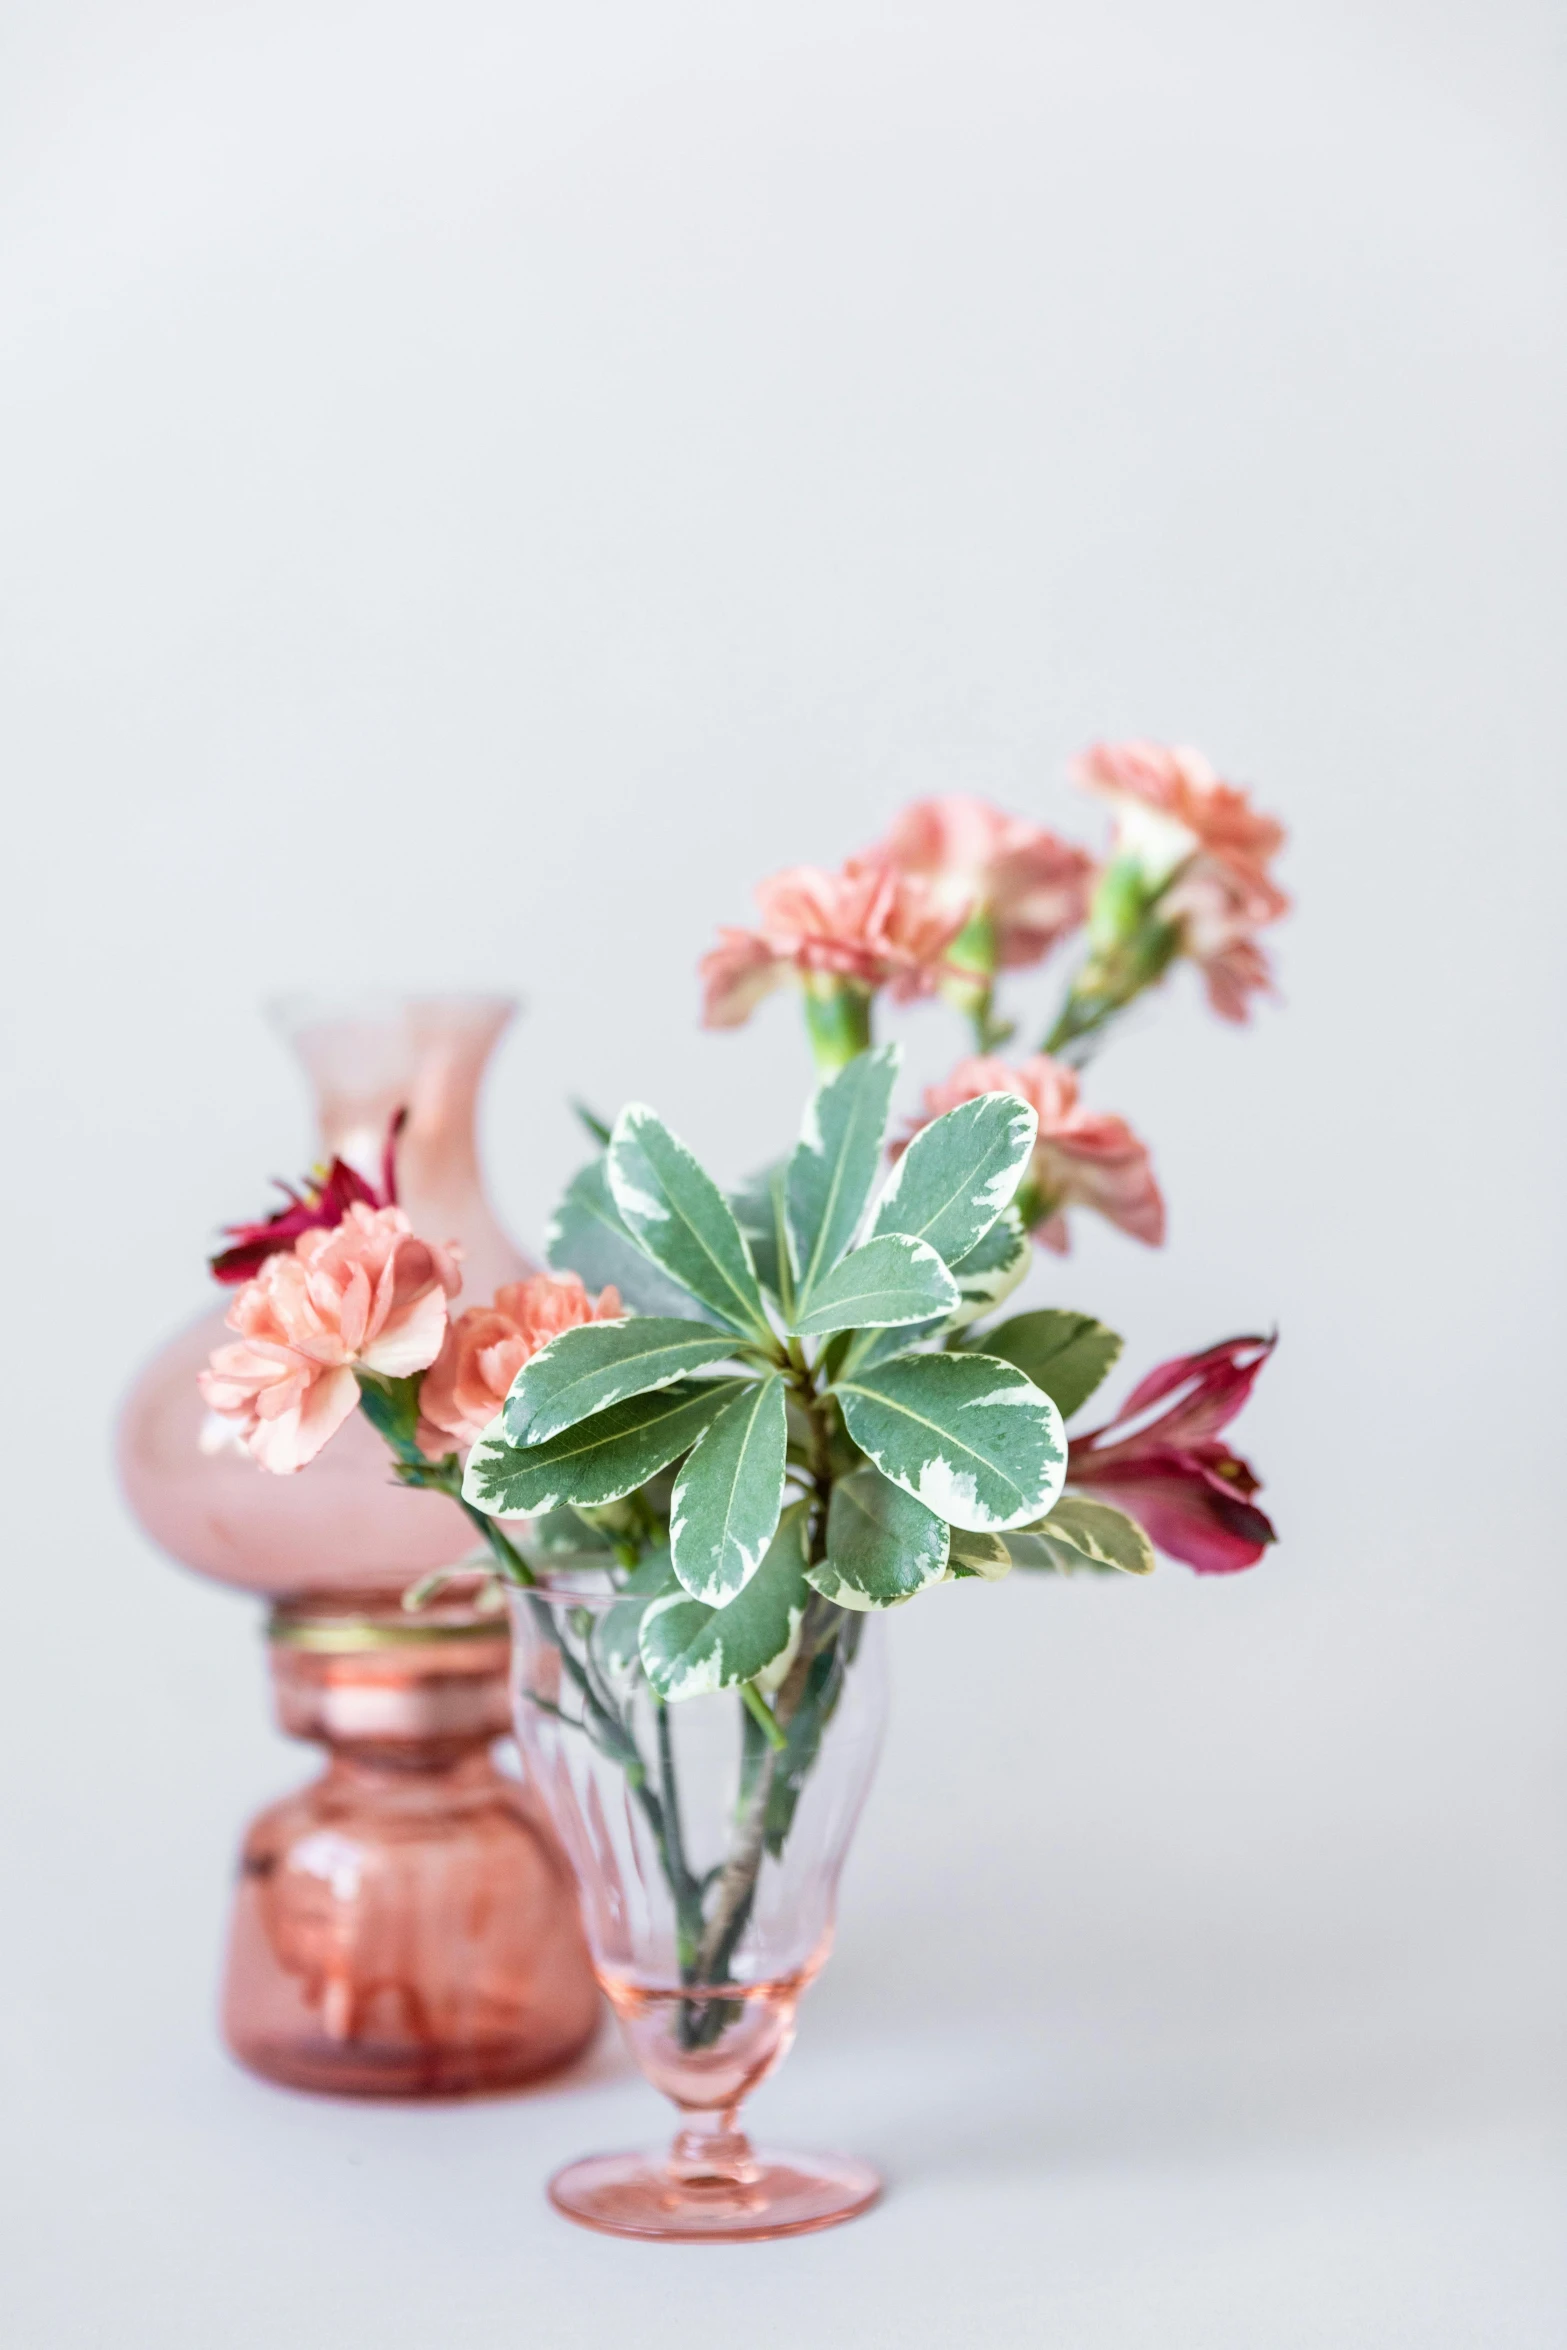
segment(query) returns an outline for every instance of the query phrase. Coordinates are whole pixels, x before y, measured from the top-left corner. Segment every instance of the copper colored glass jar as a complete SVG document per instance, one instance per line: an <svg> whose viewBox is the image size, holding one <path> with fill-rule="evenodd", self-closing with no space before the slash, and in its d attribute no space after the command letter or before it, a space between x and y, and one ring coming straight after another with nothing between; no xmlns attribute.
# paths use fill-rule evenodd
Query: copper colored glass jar
<svg viewBox="0 0 1567 2350"><path fill-rule="evenodd" d="M598 2005L569 1880L523 1791L495 1768L489 1745L507 1729L505 1627L455 1609L412 1620L398 1604L411 1581L473 1555L474 1531L449 1499L396 1484L382 1442L357 1414L302 1473L271 1476L231 1442L211 1443L195 1375L226 1331L227 1293L147 1364L127 1399L119 1429L119 1468L130 1508L160 1547L199 1573L271 1599L274 1685L284 1728L329 1749L326 1774L259 1817L245 1842L225 1995L225 2032L242 2061L279 2082L357 2094L433 2094L519 2082L566 2060L590 2035ZM481 1079L513 1006L498 997L435 997L282 1004L276 1013L313 1086L323 1158L338 1154L375 1180L393 1114L406 1113L397 1153L398 1198L421 1235L462 1247L463 1306L530 1272L485 1198L475 1130Z"/></svg>
<svg viewBox="0 0 1567 2350"><path fill-rule="evenodd" d="M288 2086L356 2095L425 2096L510 2087L567 2063L591 2039L599 2010L566 1866L522 1784L499 1771L490 1749L508 1725L506 1621L444 1606L414 1622L394 1608L342 1610L320 1600L279 1608L269 1638L277 1716L286 1732L328 1749L326 1772L255 1819L242 1848L224 1991L223 2029L230 2048L249 2068Z"/></svg>

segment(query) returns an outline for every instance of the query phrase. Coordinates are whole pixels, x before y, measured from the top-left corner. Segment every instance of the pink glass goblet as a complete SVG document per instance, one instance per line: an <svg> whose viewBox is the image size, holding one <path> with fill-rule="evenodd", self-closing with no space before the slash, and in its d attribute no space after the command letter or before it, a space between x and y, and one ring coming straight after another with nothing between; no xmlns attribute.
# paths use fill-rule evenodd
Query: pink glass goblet
<svg viewBox="0 0 1567 2350"><path fill-rule="evenodd" d="M857 2158L754 2150L739 2123L743 2099L781 2063L793 2040L798 2002L831 1950L838 1879L878 1756L886 1709L880 1621L813 1600L798 1651L771 1702L785 1743L773 1744L737 1689L663 1705L645 1676L634 1639L639 1606L584 1578L512 1595L514 1716L531 1783L549 1809L574 1870L593 1964L641 2072L677 2106L682 2123L667 2153L606 2154L574 2162L551 2180L550 2199L569 2218L611 2234L689 2242L771 2238L825 2228L867 2209L881 2190L876 2172Z"/></svg>

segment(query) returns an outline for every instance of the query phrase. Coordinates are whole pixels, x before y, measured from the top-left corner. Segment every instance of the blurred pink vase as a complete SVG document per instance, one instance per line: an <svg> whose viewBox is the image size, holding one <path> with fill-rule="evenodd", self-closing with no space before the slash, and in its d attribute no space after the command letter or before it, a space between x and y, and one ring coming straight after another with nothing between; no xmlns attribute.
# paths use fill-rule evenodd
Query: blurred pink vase
<svg viewBox="0 0 1567 2350"><path fill-rule="evenodd" d="M399 1593L411 1580L470 1555L476 1546L472 1529L447 1497L400 1488L390 1480L384 1443L356 1415L303 1474L269 1476L236 1444L202 1445L207 1412L195 1383L213 1347L233 1338L224 1321L234 1292L217 1293L212 1310L169 1342L140 1376L125 1406L119 1429L119 1473L132 1510L151 1537L177 1560L214 1579L280 1598L313 1591ZM455 1239L462 1247L462 1301L487 1304L496 1287L534 1270L502 1231L484 1195L475 1141L478 1092L488 1059L515 1007L499 998L438 998L334 1008L289 1000L276 1014L314 1085L323 1159L339 1155L373 1179L379 1171L388 1124L399 1106L409 1111L397 1152L399 1196L416 1232L437 1243Z"/></svg>
<svg viewBox="0 0 1567 2350"><path fill-rule="evenodd" d="M414 1621L395 1608L341 1618L317 1602L278 1609L269 1642L280 1726L329 1750L323 1776L262 1812L246 1834L230 1933L223 2006L224 2037L243 2063L272 2080L308 2090L363 2096L449 2095L514 2086L569 2062L595 2034L599 2005L565 1861L524 1787L498 1770L491 1749L508 1725L506 1619L439 1605Z"/></svg>
<svg viewBox="0 0 1567 2350"><path fill-rule="evenodd" d="M331 1748L326 1777L260 1816L246 1841L231 1942L223 2021L230 2046L252 2068L291 2085L362 2094L437 2094L522 2081L567 2060L591 2034L597 2003L569 1881L547 1826L496 1771L488 1750L505 1729L506 1635L464 1607L443 1607L439 1636L401 1613L401 1594L414 1579L474 1555L474 1530L448 1498L395 1485L383 1443L357 1413L301 1473L272 1475L210 1423L196 1378L226 1330L232 1290L152 1359L126 1400L117 1437L121 1482L133 1512L157 1544L196 1572L273 1600L274 1674L284 1728ZM475 1140L478 1094L487 1062L514 1006L502 998L432 998L325 1006L289 1001L276 1011L314 1086L323 1160L338 1155L374 1181L393 1114L408 1111L396 1154L399 1199L418 1235L461 1246L462 1299L481 1303L534 1269L502 1231L484 1195ZM466 1623L476 1643L455 1672ZM330 1635L296 1629L324 1616Z"/></svg>

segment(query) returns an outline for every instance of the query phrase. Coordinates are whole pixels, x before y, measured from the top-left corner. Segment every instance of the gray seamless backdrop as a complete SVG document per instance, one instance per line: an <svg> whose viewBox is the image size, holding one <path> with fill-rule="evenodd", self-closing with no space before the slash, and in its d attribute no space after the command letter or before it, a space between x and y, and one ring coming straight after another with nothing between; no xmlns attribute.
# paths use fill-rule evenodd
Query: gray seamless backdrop
<svg viewBox="0 0 1567 2350"><path fill-rule="evenodd" d="M1562 290L1561 17L1541 0L832 3L9 0L0 9L0 593L4 594L7 1543L0 2300L16 2350L533 2343L1198 2346L1558 2344L1567 2310L1560 2260L1561 1670ZM608 2040L571 2094L385 2112L285 2098L228 2067L210 2015L232 1855L244 1817L306 1768L267 1727L254 1611L159 1562L119 1509L107 1460L112 1407L142 1355L203 1302L203 1242L308 1151L303 1092L255 1006L285 984L517 985L532 1005L497 1066L484 1118L495 1197L529 1242L580 1153L563 1097L648 1098L707 1156L738 1173L793 1131L809 1071L788 1006L725 1039L696 1029L695 958L767 871L856 849L913 793L969 788L1097 838L1063 766L1095 734L1194 740L1291 823L1282 1005L1231 1034L1181 981L1102 1057L1090 1093L1150 1137L1172 1212L1162 1255L1088 1223L1028 1295L1096 1309L1129 1333L1129 1367L1276 1318L1284 1341L1240 1430L1286 1539L1239 1581L952 1589L894 1623L895 1728L847 1884L840 1947L758 2123L875 2155L894 2185L882 2213L836 2237L736 2254L657 2253L571 2234L540 2203L553 2162L664 2127ZM957 1053L957 1028L936 1011L905 1020L912 1086Z"/></svg>

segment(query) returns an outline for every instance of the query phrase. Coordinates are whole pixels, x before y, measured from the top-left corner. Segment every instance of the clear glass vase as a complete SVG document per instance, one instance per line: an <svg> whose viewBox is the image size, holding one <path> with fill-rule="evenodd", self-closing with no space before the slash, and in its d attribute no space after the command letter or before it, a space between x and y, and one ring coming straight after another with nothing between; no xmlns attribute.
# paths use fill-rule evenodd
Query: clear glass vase
<svg viewBox="0 0 1567 2350"><path fill-rule="evenodd" d="M512 1597L515 1722L531 1781L548 1807L574 1870L593 1964L640 2069L678 2108L682 2123L668 2152L601 2155L573 2163L551 2180L550 2198L568 2217L613 2234L687 2241L762 2239L824 2228L866 2209L880 2191L876 2172L855 2158L754 2151L739 2124L741 2103L789 2051L799 1998L826 1961L832 1941L838 1880L880 1749L886 1701L881 1621L812 1601L798 1651L770 1704L786 1744L776 1747L738 1690L662 1705L645 1678L634 1641L638 1607L584 1578Z"/></svg>

